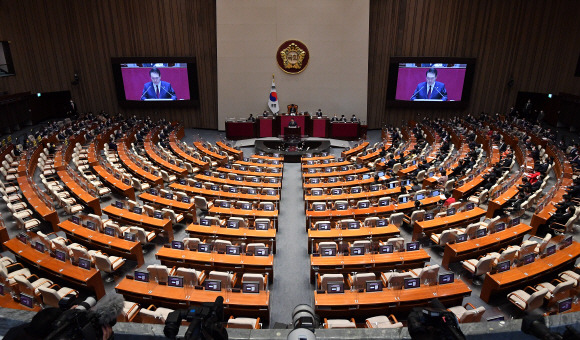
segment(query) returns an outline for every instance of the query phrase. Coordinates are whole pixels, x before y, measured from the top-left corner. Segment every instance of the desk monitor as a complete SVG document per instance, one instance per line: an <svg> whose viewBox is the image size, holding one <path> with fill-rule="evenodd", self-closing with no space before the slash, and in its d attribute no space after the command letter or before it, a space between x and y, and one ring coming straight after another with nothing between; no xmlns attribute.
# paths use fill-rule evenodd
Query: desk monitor
<svg viewBox="0 0 580 340"><path fill-rule="evenodd" d="M218 176L218 178L222 179L226 179L226 174L224 173L219 173Z"/></svg>
<svg viewBox="0 0 580 340"><path fill-rule="evenodd" d="M91 230L96 231L96 225L95 223L91 221L87 221L86 223L86 227Z"/></svg>
<svg viewBox="0 0 580 340"><path fill-rule="evenodd" d="M260 287L260 286L259 282L246 282L242 283L242 292L245 293L259 293Z"/></svg>
<svg viewBox="0 0 580 340"><path fill-rule="evenodd" d="M149 273L145 271L134 271L134 280L136 281L145 282L149 282Z"/></svg>
<svg viewBox="0 0 580 340"><path fill-rule="evenodd" d="M5 295L4 284L0 284L0 296L4 296Z"/></svg>
<svg viewBox="0 0 580 340"><path fill-rule="evenodd" d="M351 188L351 189L350 193L353 194L361 193L362 192L362 188L358 187L355 187Z"/></svg>
<svg viewBox="0 0 580 340"><path fill-rule="evenodd" d="M406 251L414 251L419 250L420 246L420 243L417 241L413 242L410 242L406 243Z"/></svg>
<svg viewBox="0 0 580 340"><path fill-rule="evenodd" d="M134 207L133 210L134 213L137 214L142 214L142 208L140 207Z"/></svg>
<svg viewBox="0 0 580 340"><path fill-rule="evenodd" d="M378 219L376 223L377 227L383 227L388 226L388 219Z"/></svg>
<svg viewBox="0 0 580 340"><path fill-rule="evenodd" d="M228 163L223 166L227 169L231 169L232 167L233 166L229 163Z"/></svg>
<svg viewBox="0 0 580 340"><path fill-rule="evenodd" d="M259 183L260 182L260 178L256 177L252 177L251 180L251 182L255 183Z"/></svg>
<svg viewBox="0 0 580 340"><path fill-rule="evenodd" d="M71 222L75 224L79 225L81 224L80 219L78 216L71 216L70 219Z"/></svg>
<svg viewBox="0 0 580 340"><path fill-rule="evenodd" d="M411 184L411 180L407 179L402 181L401 182L401 186L409 186Z"/></svg>
<svg viewBox="0 0 580 340"><path fill-rule="evenodd" d="M548 256L554 254L556 251L556 245L554 244L555 245L548 246L545 251L545 254Z"/></svg>
<svg viewBox="0 0 580 340"><path fill-rule="evenodd" d="M417 164L417 160L413 160L411 163L412 165L416 165Z"/></svg>
<svg viewBox="0 0 580 340"><path fill-rule="evenodd" d="M157 189L153 188L150 189L150 194L154 195L158 195L158 193Z"/></svg>
<svg viewBox="0 0 580 340"><path fill-rule="evenodd" d="M28 240L28 236L24 233L19 233L17 236L17 237L22 243L27 244Z"/></svg>
<svg viewBox="0 0 580 340"><path fill-rule="evenodd" d="M144 166L143 170L146 172L150 172L148 171L150 170L148 166Z"/></svg>
<svg viewBox="0 0 580 340"><path fill-rule="evenodd" d="M363 165L358 163L354 165L356 169L362 169Z"/></svg>
<svg viewBox="0 0 580 340"><path fill-rule="evenodd" d="M360 227L360 226L359 222L355 222L357 221L353 222L349 222L348 225L348 229L359 229Z"/></svg>
<svg viewBox="0 0 580 340"><path fill-rule="evenodd" d="M319 252L321 255L322 256L336 256L336 247L334 246L323 246L319 248Z"/></svg>
<svg viewBox="0 0 580 340"><path fill-rule="evenodd" d="M510 226L512 227L520 224L520 218L518 217L514 218L510 221Z"/></svg>
<svg viewBox="0 0 580 340"><path fill-rule="evenodd" d="M365 251L365 247L363 246L351 246L349 250L350 255L364 255Z"/></svg>
<svg viewBox="0 0 580 340"><path fill-rule="evenodd" d="M314 163L315 162L311 160L307 160L306 164L309 165L313 165Z"/></svg>
<svg viewBox="0 0 580 340"><path fill-rule="evenodd" d="M316 172L315 169L311 168L309 168L307 172L310 174L312 174Z"/></svg>
<svg viewBox="0 0 580 340"><path fill-rule="evenodd" d="M318 184L320 182L319 178L312 178L311 180L310 178L310 183L313 184Z"/></svg>
<svg viewBox="0 0 580 340"><path fill-rule="evenodd" d="M194 182L194 187L197 188L202 188L203 186L204 185L200 182Z"/></svg>
<svg viewBox="0 0 580 340"><path fill-rule="evenodd" d="M339 157L337 160L337 162L343 162L346 160L342 157Z"/></svg>
<svg viewBox="0 0 580 340"><path fill-rule="evenodd" d="M60 261L65 262L66 262L67 258L67 257L66 253L60 250L55 250L55 258Z"/></svg>
<svg viewBox="0 0 580 340"><path fill-rule="evenodd" d="M198 252L209 253L211 252L211 245L207 244L199 243L198 246Z"/></svg>
<svg viewBox="0 0 580 340"><path fill-rule="evenodd" d="M353 175L347 175L346 177L345 175L345 180L348 181L353 181L357 178Z"/></svg>
<svg viewBox="0 0 580 340"><path fill-rule="evenodd" d="M91 261L88 259L80 257L78 260L78 267L82 268L86 270L90 270L91 268Z"/></svg>
<svg viewBox="0 0 580 340"><path fill-rule="evenodd" d="M185 179L179 179L179 184L184 185L188 184L187 183Z"/></svg>
<svg viewBox="0 0 580 340"><path fill-rule="evenodd" d="M210 190L215 191L219 191L219 186L215 184L213 184L210 186Z"/></svg>
<svg viewBox="0 0 580 340"><path fill-rule="evenodd" d="M255 225L256 230L268 230L269 225L268 224L267 222L256 222Z"/></svg>
<svg viewBox="0 0 580 340"><path fill-rule="evenodd" d="M440 274L438 279L439 285L452 283L454 282L454 273L448 273L446 274Z"/></svg>
<svg viewBox="0 0 580 340"><path fill-rule="evenodd" d="M328 182L331 183L335 183L339 180L335 177L330 177L329 179L328 177Z"/></svg>
<svg viewBox="0 0 580 340"><path fill-rule="evenodd" d="M328 282L327 285L327 293L332 294L344 293L344 282L340 282L339 281L335 282Z"/></svg>
<svg viewBox="0 0 580 340"><path fill-rule="evenodd" d="M188 204L191 202L190 199L190 197L186 196L185 195L182 199L182 202Z"/></svg>
<svg viewBox="0 0 580 340"><path fill-rule="evenodd" d="M321 161L324 163L322 164L329 164L330 162L330 160L329 159L325 159Z"/></svg>
<svg viewBox="0 0 580 340"><path fill-rule="evenodd" d="M331 167L326 167L328 168L324 168L324 172L328 173L333 172L333 168Z"/></svg>
<svg viewBox="0 0 580 340"><path fill-rule="evenodd" d="M221 291L221 282L220 280L216 280L206 279L204 282L205 290L212 291Z"/></svg>
<svg viewBox="0 0 580 340"><path fill-rule="evenodd" d="M342 194L342 190L340 189L334 188L336 189L332 189L331 191L331 195L340 195Z"/></svg>
<svg viewBox="0 0 580 340"><path fill-rule="evenodd" d="M230 208L231 206L231 202L227 201L222 201L220 206L223 208Z"/></svg>
<svg viewBox="0 0 580 340"><path fill-rule="evenodd" d="M118 180L121 180L121 175L118 173L114 173L114 177Z"/></svg>
<svg viewBox="0 0 580 340"><path fill-rule="evenodd" d="M420 278L405 278L404 281L404 289L408 289L419 288L420 286Z"/></svg>
<svg viewBox="0 0 580 340"><path fill-rule="evenodd" d="M486 236L487 232L487 229L483 228L479 229L478 229L476 233L476 238L480 238Z"/></svg>
<svg viewBox="0 0 580 340"><path fill-rule="evenodd" d="M166 199L171 200L173 199L173 194L171 193L166 193L165 196Z"/></svg>
<svg viewBox="0 0 580 340"><path fill-rule="evenodd" d="M535 253L531 253L526 255L525 255L523 259L523 263L524 265L529 264L534 262L535 258Z"/></svg>
<svg viewBox="0 0 580 340"><path fill-rule="evenodd" d="M243 176L239 175L236 175L234 179L236 181L243 181Z"/></svg>
<svg viewBox="0 0 580 340"><path fill-rule="evenodd" d="M347 210L348 206L348 204L346 203L341 202L337 202L335 205L335 209L338 210Z"/></svg>
<svg viewBox="0 0 580 340"><path fill-rule="evenodd" d="M383 290L383 288L382 281L378 280L370 280L365 282L365 288L366 292L378 292Z"/></svg>
<svg viewBox="0 0 580 340"><path fill-rule="evenodd" d="M362 177L363 180L369 179L370 177L371 176L367 174L363 174Z"/></svg>
<svg viewBox="0 0 580 340"><path fill-rule="evenodd" d="M250 159L247 157L243 157L243 161L246 162L250 162Z"/></svg>
<svg viewBox="0 0 580 340"><path fill-rule="evenodd" d="M506 318L502 315L503 316L496 316L485 319L487 320L487 322L501 321L504 321L505 319Z"/></svg>
<svg viewBox="0 0 580 340"><path fill-rule="evenodd" d="M20 304L24 306L32 309L34 306L34 300L32 296L22 293L20 293Z"/></svg>
<svg viewBox="0 0 580 340"><path fill-rule="evenodd" d="M389 245L380 245L378 250L379 254L384 254L393 253L394 246L391 244Z"/></svg>
<svg viewBox="0 0 580 340"><path fill-rule="evenodd" d="M417 194L415 200L422 200L426 197L425 196L424 194Z"/></svg>
<svg viewBox="0 0 580 340"><path fill-rule="evenodd" d="M447 210L447 216L450 216L455 215L456 211L456 208L450 208L448 209Z"/></svg>
<svg viewBox="0 0 580 340"><path fill-rule="evenodd" d="M432 178L430 177L434 177L435 174L436 173L432 171L430 172L429 172L427 177Z"/></svg>
<svg viewBox="0 0 580 340"><path fill-rule="evenodd" d="M34 249L41 253L44 253L45 251L45 249L44 244L38 241L34 243Z"/></svg>
<svg viewBox="0 0 580 340"><path fill-rule="evenodd" d="M239 165L239 170L242 171L246 171L247 169L247 167L242 165L240 167Z"/></svg>
<svg viewBox="0 0 580 340"><path fill-rule="evenodd" d="M275 208L274 204L265 204L264 207L264 211L274 211L275 209Z"/></svg>
<svg viewBox="0 0 580 340"><path fill-rule="evenodd" d="M110 236L115 237L116 232L115 228L108 226L107 225L104 229L104 234Z"/></svg>
<svg viewBox="0 0 580 340"><path fill-rule="evenodd" d="M392 189L396 188L398 183L396 182L389 182L388 187L390 189Z"/></svg>
<svg viewBox="0 0 580 340"><path fill-rule="evenodd" d="M313 205L312 206L314 211L322 211L326 210L326 204L322 203L313 203Z"/></svg>
<svg viewBox="0 0 580 340"><path fill-rule="evenodd" d="M182 276L168 276L168 287L172 287L183 288L184 286L184 277Z"/></svg>
<svg viewBox="0 0 580 340"><path fill-rule="evenodd" d="M439 190L433 190L431 194L431 197L435 197L440 195L440 194Z"/></svg>
<svg viewBox="0 0 580 340"><path fill-rule="evenodd" d="M247 190L247 194L251 194L253 195L257 194L257 189L255 188L248 188Z"/></svg>
<svg viewBox="0 0 580 340"><path fill-rule="evenodd" d="M128 241L135 242L136 240L136 234L134 233L129 232L125 232L124 235L124 239Z"/></svg>
<svg viewBox="0 0 580 340"><path fill-rule="evenodd" d="M388 206L389 204L389 198L385 199L380 199L378 203L379 206Z"/></svg>
<svg viewBox="0 0 580 340"><path fill-rule="evenodd" d="M228 245L227 244L225 253L228 255L240 255L241 250L239 245Z"/></svg>
<svg viewBox="0 0 580 340"><path fill-rule="evenodd" d="M237 220L228 220L227 223L227 228L238 229L239 229L239 221Z"/></svg>
<svg viewBox="0 0 580 340"><path fill-rule="evenodd" d="M200 222L199 224L203 226L209 226L211 225L211 221L208 219L204 218L200 218Z"/></svg>
<svg viewBox="0 0 580 340"><path fill-rule="evenodd" d="M323 192L321 191L323 190L319 189L317 190L312 190L311 193L313 196L321 196Z"/></svg>
<svg viewBox="0 0 580 340"><path fill-rule="evenodd" d="M385 175L385 173L381 171L376 174L380 177L386 176Z"/></svg>
<svg viewBox="0 0 580 340"><path fill-rule="evenodd" d="M154 176L159 176L159 171L158 170L154 170L153 173Z"/></svg>
<svg viewBox="0 0 580 340"><path fill-rule="evenodd" d="M475 205L473 202L470 202L466 204L465 207L465 211L469 211L474 209Z"/></svg>
<svg viewBox="0 0 580 340"><path fill-rule="evenodd" d="M232 187L229 187L229 192L232 193L236 193L238 192L238 188L234 186L230 186Z"/></svg>
<svg viewBox="0 0 580 340"><path fill-rule="evenodd" d="M457 234L456 241L454 242L459 243L467 241L467 234L459 234L458 236Z"/></svg>
<svg viewBox="0 0 580 340"><path fill-rule="evenodd" d="M241 204L240 208L243 210L252 210L252 207L250 203L246 202L245 202Z"/></svg>
<svg viewBox="0 0 580 340"><path fill-rule="evenodd" d="M495 226L495 232L499 232L505 230L506 224L503 222L499 223L498 222Z"/></svg>
<svg viewBox="0 0 580 340"><path fill-rule="evenodd" d="M176 163L174 159L170 159L169 162L170 164L175 165L175 163Z"/></svg>
<svg viewBox="0 0 580 340"><path fill-rule="evenodd" d="M567 297L569 298L563 299L558 301L558 313L563 313L571 309L572 307L573 298L571 297Z"/></svg>
<svg viewBox="0 0 580 340"><path fill-rule="evenodd" d="M498 264L496 268L497 272L500 273L509 270L511 266L509 260L498 263Z"/></svg>
<svg viewBox="0 0 580 340"><path fill-rule="evenodd" d="M430 212L425 214L424 219L426 221L433 220L435 215L433 212Z"/></svg>
<svg viewBox="0 0 580 340"><path fill-rule="evenodd" d="M326 222L324 223L320 223L316 224L318 225L318 230L330 230L331 228L331 227L330 223Z"/></svg>
<svg viewBox="0 0 580 340"><path fill-rule="evenodd" d="M573 236L571 234L570 236L564 239L560 244L561 244L560 249L566 248L567 247L571 245L573 240Z"/></svg>
<svg viewBox="0 0 580 340"><path fill-rule="evenodd" d="M267 247L255 247L254 250L254 256L269 256L269 248Z"/></svg>
<svg viewBox="0 0 580 340"><path fill-rule="evenodd" d="M377 191L381 190L381 185L379 184L374 184L370 185L370 191L374 192Z"/></svg>
<svg viewBox="0 0 580 340"><path fill-rule="evenodd" d="M180 250L184 250L184 243L182 241L178 241L174 240L172 241L171 242L171 248L174 249Z"/></svg>
<svg viewBox="0 0 580 340"><path fill-rule="evenodd" d="M409 199L409 197L407 196L402 196L404 197L399 197L399 202L400 204L407 203Z"/></svg>
<svg viewBox="0 0 580 340"><path fill-rule="evenodd" d="M115 201L115 207L120 208L118 209L123 209L124 207L124 203L121 201Z"/></svg>
<svg viewBox="0 0 580 340"><path fill-rule="evenodd" d="M279 181L275 178L270 178L269 183L276 183Z"/></svg>

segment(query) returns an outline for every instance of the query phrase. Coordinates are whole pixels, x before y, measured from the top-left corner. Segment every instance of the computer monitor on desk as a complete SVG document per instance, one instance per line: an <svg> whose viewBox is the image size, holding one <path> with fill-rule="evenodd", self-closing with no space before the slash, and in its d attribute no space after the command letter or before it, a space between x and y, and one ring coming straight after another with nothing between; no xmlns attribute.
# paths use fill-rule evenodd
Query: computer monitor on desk
<svg viewBox="0 0 580 340"><path fill-rule="evenodd" d="M184 286L184 277L182 276L168 276L168 286L171 287L183 288Z"/></svg>
<svg viewBox="0 0 580 340"><path fill-rule="evenodd" d="M202 243L199 243L198 246L198 252L206 253L210 253L211 251L211 245Z"/></svg>
<svg viewBox="0 0 580 340"><path fill-rule="evenodd" d="M62 262L66 262L67 260L67 254L64 252L60 250L55 250L55 258L58 260Z"/></svg>
<svg viewBox="0 0 580 340"><path fill-rule="evenodd" d="M86 224L86 228L92 230L92 231L96 231L96 225L95 223L91 221L87 221Z"/></svg>
<svg viewBox="0 0 580 340"><path fill-rule="evenodd" d="M365 247L363 246L351 246L349 250L351 256L352 255L364 255L365 251Z"/></svg>
<svg viewBox="0 0 580 340"><path fill-rule="evenodd" d="M269 248L267 247L258 247L254 248L254 256L269 256Z"/></svg>
<svg viewBox="0 0 580 340"><path fill-rule="evenodd" d="M370 280L365 282L365 288L366 292L379 292L383 290L383 286L381 281L379 280Z"/></svg>
<svg viewBox="0 0 580 340"><path fill-rule="evenodd" d="M259 293L260 290L260 286L259 282L246 282L242 283L242 292L245 293Z"/></svg>
<svg viewBox="0 0 580 340"><path fill-rule="evenodd" d="M227 245L226 248L226 254L231 255L240 255L240 246L236 245Z"/></svg>
<svg viewBox="0 0 580 340"><path fill-rule="evenodd" d="M171 243L171 248L174 249L180 250L184 250L184 243L181 241L173 240Z"/></svg>
<svg viewBox="0 0 580 340"><path fill-rule="evenodd" d="M134 273L134 277L135 281L145 282L149 282L149 273L144 271L135 271Z"/></svg>
<svg viewBox="0 0 580 340"><path fill-rule="evenodd" d="M319 252L321 255L322 256L335 256L336 254L336 247L332 246L322 246L321 248L320 246Z"/></svg>
<svg viewBox="0 0 580 340"><path fill-rule="evenodd" d="M405 278L404 281L404 288L406 289L410 289L419 288L420 286L420 278Z"/></svg>
<svg viewBox="0 0 580 340"><path fill-rule="evenodd" d="M339 281L335 282L328 282L327 285L327 293L332 294L344 293L344 282L340 282Z"/></svg>
<svg viewBox="0 0 580 340"><path fill-rule="evenodd" d="M558 301L558 313L563 313L571 309L572 308L573 298L571 297L569 297Z"/></svg>
<svg viewBox="0 0 580 340"><path fill-rule="evenodd" d="M389 245L380 245L378 250L379 254L384 254L393 253L394 246L391 244Z"/></svg>
<svg viewBox="0 0 580 340"><path fill-rule="evenodd" d="M221 291L221 282L220 280L216 280L206 279L204 282L205 290L212 291Z"/></svg>

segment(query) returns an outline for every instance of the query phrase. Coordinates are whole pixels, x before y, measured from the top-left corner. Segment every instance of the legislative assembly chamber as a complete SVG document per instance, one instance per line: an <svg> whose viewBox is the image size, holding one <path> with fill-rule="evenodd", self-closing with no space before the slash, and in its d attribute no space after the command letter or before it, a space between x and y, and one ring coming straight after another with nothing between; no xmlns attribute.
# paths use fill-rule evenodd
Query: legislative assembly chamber
<svg viewBox="0 0 580 340"><path fill-rule="evenodd" d="M514 1L316 0L171 0L154 2L120 1L24 0L0 5L0 337L15 339L480 339L580 339L580 121L580 48L579 3L567 0Z"/></svg>

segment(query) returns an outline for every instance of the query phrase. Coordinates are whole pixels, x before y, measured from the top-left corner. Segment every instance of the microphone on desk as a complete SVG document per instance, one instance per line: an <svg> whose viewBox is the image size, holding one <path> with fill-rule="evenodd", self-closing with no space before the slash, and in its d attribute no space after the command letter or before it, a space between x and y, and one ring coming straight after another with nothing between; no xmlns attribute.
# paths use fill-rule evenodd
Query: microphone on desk
<svg viewBox="0 0 580 340"><path fill-rule="evenodd" d="M413 97L415 97L425 86L421 87L418 91L414 91L416 92L412 95L411 99L413 99Z"/></svg>

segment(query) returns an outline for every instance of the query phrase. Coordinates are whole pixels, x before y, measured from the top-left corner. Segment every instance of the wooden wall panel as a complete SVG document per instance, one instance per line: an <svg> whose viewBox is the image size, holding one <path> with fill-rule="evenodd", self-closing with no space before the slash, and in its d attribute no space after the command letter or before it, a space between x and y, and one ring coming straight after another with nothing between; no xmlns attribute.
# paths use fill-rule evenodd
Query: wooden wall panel
<svg viewBox="0 0 580 340"><path fill-rule="evenodd" d="M398 124L421 115L428 115L444 117L472 112L506 112L515 101L518 91L553 93L565 92L580 95L580 79L573 76L580 49L580 22L576 19L580 11L580 2L572 0L501 1L493 0L470 1L466 0L433 1L419 0L371 0L370 21L368 106L368 118L369 128L378 128L384 123ZM390 56L445 56L477 58L477 63L469 108L463 110L415 110L386 107L386 89ZM511 78L515 85L511 88L506 84Z"/></svg>
<svg viewBox="0 0 580 340"><path fill-rule="evenodd" d="M108 112L155 116L162 114L172 120L182 120L187 127L217 128L217 68L215 2L204 0L169 0L165 1L109 0L92 1L54 0L49 1L27 0L12 2L0 1L0 40L10 40L17 76L0 79L0 92L16 93L25 91L44 92L70 90L81 110L94 112L104 110ZM110 61L110 57L127 57L132 56L193 56L197 58L200 95L200 106L195 108L182 108L166 110L158 113L154 110L123 110L118 106ZM79 85L71 85L75 71L81 76Z"/></svg>

